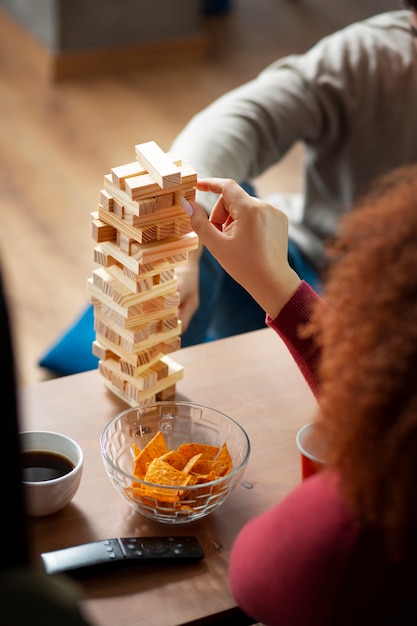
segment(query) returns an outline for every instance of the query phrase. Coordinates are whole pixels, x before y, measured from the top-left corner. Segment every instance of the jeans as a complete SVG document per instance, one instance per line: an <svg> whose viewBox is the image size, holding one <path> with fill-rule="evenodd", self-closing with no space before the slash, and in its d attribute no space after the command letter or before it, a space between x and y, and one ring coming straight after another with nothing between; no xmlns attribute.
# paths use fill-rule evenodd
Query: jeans
<svg viewBox="0 0 417 626"><path fill-rule="evenodd" d="M221 266L205 247L200 260L199 298L200 304L187 329L181 336L181 346L185 347L205 342L259 329L265 327L265 312L247 292L223 270ZM288 259L291 266L303 280L320 294L321 288L321 282L317 272L302 253L294 242L289 239L288 246ZM249 195L256 196L256 189L249 183L245 182L240 185Z"/></svg>
<svg viewBox="0 0 417 626"><path fill-rule="evenodd" d="M187 329L182 335L181 344L184 347L250 331L265 327L265 312L242 287L227 274L208 250L204 248L200 261L200 279L199 290L200 304ZM288 255L289 262L298 275L313 287L316 291L320 292L321 288L320 280L316 272L301 253L295 244L290 239Z"/></svg>

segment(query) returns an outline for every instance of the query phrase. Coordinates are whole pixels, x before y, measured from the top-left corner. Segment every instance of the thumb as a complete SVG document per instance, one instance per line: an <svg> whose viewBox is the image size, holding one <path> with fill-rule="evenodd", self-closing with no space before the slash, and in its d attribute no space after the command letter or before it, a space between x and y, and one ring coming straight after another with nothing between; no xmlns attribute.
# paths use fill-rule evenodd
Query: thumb
<svg viewBox="0 0 417 626"><path fill-rule="evenodd" d="M216 249L216 246L219 245L222 239L222 233L209 219L204 209L197 202L190 202L182 196L180 198L181 204L185 212L189 215L193 229L199 237L201 241L209 250Z"/></svg>

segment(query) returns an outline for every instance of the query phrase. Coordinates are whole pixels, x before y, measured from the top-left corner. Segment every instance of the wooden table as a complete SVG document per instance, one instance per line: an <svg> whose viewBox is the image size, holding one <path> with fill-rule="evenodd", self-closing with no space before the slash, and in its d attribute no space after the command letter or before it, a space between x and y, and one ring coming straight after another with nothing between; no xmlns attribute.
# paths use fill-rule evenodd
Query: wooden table
<svg viewBox="0 0 417 626"><path fill-rule="evenodd" d="M20 395L21 428L56 430L75 438L85 450L85 465L81 486L72 503L59 513L48 517L30 519L31 546L35 563L40 565L39 556L41 552L108 537L142 535L192 534L197 536L205 552L205 559L194 564L140 567L95 577L82 582L83 602L89 618L98 626L176 626L180 624L209 624L231 619L234 624L245 623L228 588L227 570L230 550L237 533L248 520L272 506L300 481L300 465L295 441L296 431L314 415L316 402L281 340L270 328L180 350L172 356L185 367L183 380L177 384L177 398L210 406L225 412L240 422L247 432L251 442L251 454L243 483L237 486L226 502L207 518L190 524L174 526L155 523L137 513L118 495L105 472L99 449L99 435L106 422L127 406L107 390L97 370L49 381L23 388Z"/></svg>

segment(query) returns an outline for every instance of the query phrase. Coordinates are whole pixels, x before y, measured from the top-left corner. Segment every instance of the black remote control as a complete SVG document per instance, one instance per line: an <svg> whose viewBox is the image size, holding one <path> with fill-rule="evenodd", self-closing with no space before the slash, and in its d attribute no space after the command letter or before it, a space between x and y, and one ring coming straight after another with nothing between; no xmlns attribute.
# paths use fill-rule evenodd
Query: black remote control
<svg viewBox="0 0 417 626"><path fill-rule="evenodd" d="M45 570L48 574L65 573L75 577L81 577L114 569L143 564L168 563L177 563L200 560L204 557L204 553L197 539L192 536L158 536L151 537L112 538L74 546L49 552L42 553L41 557Z"/></svg>

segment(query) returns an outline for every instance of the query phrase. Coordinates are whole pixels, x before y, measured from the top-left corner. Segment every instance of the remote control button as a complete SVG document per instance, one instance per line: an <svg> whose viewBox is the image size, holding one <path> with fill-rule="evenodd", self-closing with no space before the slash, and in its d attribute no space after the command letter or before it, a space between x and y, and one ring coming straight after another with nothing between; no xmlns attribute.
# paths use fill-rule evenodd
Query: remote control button
<svg viewBox="0 0 417 626"><path fill-rule="evenodd" d="M156 554L160 554L167 551L168 548L167 548L166 544L162 542L157 540L152 540L154 541L143 542L143 547L151 552Z"/></svg>

